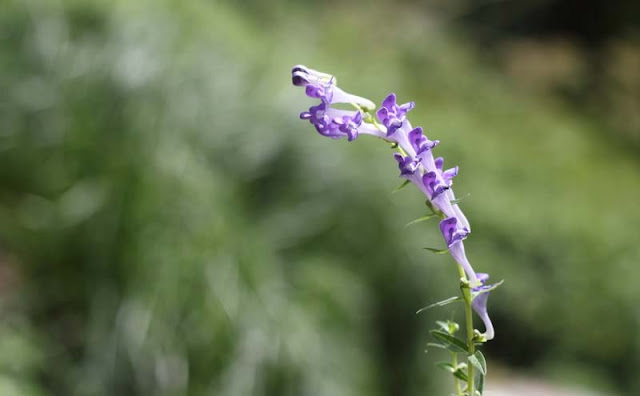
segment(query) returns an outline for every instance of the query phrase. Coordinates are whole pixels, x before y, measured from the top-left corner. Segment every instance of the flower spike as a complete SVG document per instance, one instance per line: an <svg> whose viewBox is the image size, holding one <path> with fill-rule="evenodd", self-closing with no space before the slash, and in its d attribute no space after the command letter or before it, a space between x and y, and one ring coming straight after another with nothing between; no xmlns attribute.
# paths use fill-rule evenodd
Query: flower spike
<svg viewBox="0 0 640 396"><path fill-rule="evenodd" d="M456 324L440 322L440 329L431 332L438 342L436 345L452 351L452 363L444 366L456 379L457 394L482 395L486 365L483 355L475 349L477 343L494 339L495 332L487 310L489 292L500 284L487 285L488 275L484 273L476 273L466 255L464 241L470 234L470 224L459 206L452 188L454 179L460 169L456 166L445 170L443 157L434 158L433 151L441 142L428 139L421 127L413 128L407 117L408 112L414 108L414 101L398 105L395 93L391 93L382 101L380 109L374 114L375 105L369 100L346 92L338 87L335 76L300 65L292 67L292 84L304 88L306 96L319 101L300 114L300 118L309 121L320 135L334 139L346 138L350 142L365 134L372 135L391 143L397 151L393 155L404 182L395 191L410 183L414 184L427 199L426 203L431 212L409 224L416 223L434 217L442 217L439 227L447 247L443 249L424 248L437 253L449 253L455 261L460 272L460 290L463 297L454 297L429 306L440 306L455 301L465 301L467 343L453 335L460 327ZM481 334L473 327L473 310L482 320L486 331ZM463 364L458 362L457 352L466 353L466 374ZM336 108L335 104L351 104L355 110ZM459 380L466 381L466 388L462 388Z"/></svg>
<svg viewBox="0 0 640 396"><path fill-rule="evenodd" d="M477 275L466 257L463 240L470 234L470 226L466 217L456 202L452 187L454 178L458 173L458 166L444 170L444 161L442 157L434 158L432 151L441 142L428 139L421 127L413 128L407 118L407 113L414 108L414 101L398 105L396 95L392 92L382 101L380 109L375 113L378 123L370 113L376 106L369 100L346 92L337 86L336 78L332 75L299 65L292 68L292 83L296 86L304 87L306 95L321 102L300 113L300 118L309 121L321 135L334 139L345 138L350 142L363 134L372 135L396 144L400 152L394 154L401 176L415 185L427 197L429 206L445 215L445 219L440 222L440 228L450 254L465 272L474 291L484 290L485 274ZM486 314L486 293L477 295L474 307L485 323L487 340L493 336L493 330ZM338 109L332 106L341 103L352 104L358 111L353 111Z"/></svg>

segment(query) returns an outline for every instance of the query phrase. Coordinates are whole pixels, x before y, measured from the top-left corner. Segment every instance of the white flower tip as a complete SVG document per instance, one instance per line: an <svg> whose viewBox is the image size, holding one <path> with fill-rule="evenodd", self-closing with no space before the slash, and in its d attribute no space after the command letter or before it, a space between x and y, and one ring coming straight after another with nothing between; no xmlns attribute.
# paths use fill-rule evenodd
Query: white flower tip
<svg viewBox="0 0 640 396"><path fill-rule="evenodd" d="M491 331L487 331L483 334L484 338L488 341L494 339L495 335L495 334L492 328Z"/></svg>
<svg viewBox="0 0 640 396"><path fill-rule="evenodd" d="M369 112L375 110L376 106L373 102L365 98L360 98L362 99L362 103L359 104L362 109L367 112Z"/></svg>
<svg viewBox="0 0 640 396"><path fill-rule="evenodd" d="M292 67L292 73L299 72L301 72L312 76L320 80L325 80L327 81L333 79L335 83L335 78L333 75L315 70L315 69L310 68L300 64L301 65L296 65Z"/></svg>

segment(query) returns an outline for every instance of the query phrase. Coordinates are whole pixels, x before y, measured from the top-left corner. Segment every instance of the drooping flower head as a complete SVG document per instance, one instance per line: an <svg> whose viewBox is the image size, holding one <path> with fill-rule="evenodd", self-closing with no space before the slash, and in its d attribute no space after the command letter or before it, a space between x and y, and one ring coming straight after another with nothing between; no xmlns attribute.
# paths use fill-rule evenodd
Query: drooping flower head
<svg viewBox="0 0 640 396"><path fill-rule="evenodd" d="M489 295L489 291L493 288L493 285L488 285L485 283L489 280L489 275L485 273L478 273L477 278L481 283L482 285L472 288L473 296L472 306L474 310L483 321L485 328L485 332L483 335L486 340L490 340L494 338L495 334L493 326L487 311L487 304Z"/></svg>
<svg viewBox="0 0 640 396"><path fill-rule="evenodd" d="M369 134L381 137L385 134L373 125L363 122L363 115L361 111L352 111L332 108L331 104L342 103L349 103L365 109L376 108L374 104L367 99L347 93L336 86L336 79L331 75L314 70L298 64L292 70L292 81L295 86L304 86L306 95L312 98L320 99L320 103L301 113L299 118L308 120L321 135L335 139L346 137L349 141L355 140L359 134Z"/></svg>
<svg viewBox="0 0 640 396"><path fill-rule="evenodd" d="M329 109L326 103L323 100L319 105L310 107L309 110L300 114L300 119L308 119L311 123L321 135L336 139L346 137L350 141L354 140L358 135L358 129L362 124L362 112L350 112L342 110L333 109Z"/></svg>
<svg viewBox="0 0 640 396"><path fill-rule="evenodd" d="M409 180L419 188L437 209L448 217L440 223L440 227L452 257L461 265L473 285L479 284L475 272L466 258L463 241L468 235L470 231L469 223L457 204L450 203L455 199L451 187L453 178L458 174L458 167L443 170L444 162L442 158L435 159L431 151L439 144L438 140L429 140L420 127L412 128L406 114L414 108L413 101L398 105L395 93L389 94L383 101L376 115L382 125L371 123L371 112L376 106L367 99L347 93L337 86L336 78L332 75L315 70L299 64L292 69L292 81L294 85L304 87L307 96L321 101L300 114L300 118L308 120L321 135L335 139L346 138L350 141L355 140L360 134L370 134L398 144L401 152L394 155L400 170L400 176ZM352 111L334 108L333 104L352 104L358 111Z"/></svg>
<svg viewBox="0 0 640 396"><path fill-rule="evenodd" d="M363 108L371 110L375 108L375 104L368 99L347 93L338 87L334 76L311 69L301 65L297 65L292 70L292 83L297 86L304 86L306 95L310 97L320 99L328 104L343 103L349 103L361 106Z"/></svg>
<svg viewBox="0 0 640 396"><path fill-rule="evenodd" d="M483 320L486 330L484 335L487 340L494 338L494 329L487 313L488 293L493 286L486 285L489 275L481 273L476 274L466 256L464 242L470 232L469 222L455 201L455 196L452 189L453 179L458 173L458 166L444 170L444 161L442 157L434 158L432 151L439 144L439 140L429 140L421 127L413 128L406 115L414 108L414 101L398 105L395 93L389 94L383 101L376 115L380 123L375 123L371 114L376 106L369 100L346 92L337 86L337 81L334 76L298 64L292 70L292 84L303 87L307 96L321 101L300 114L300 118L309 121L321 135L335 139L346 137L350 142L362 134L370 134L397 144L400 152L394 154L401 176L416 185L429 200L433 207L443 213L447 217L440 222L440 229L452 257L464 271L469 280L473 296L472 304L475 311ZM334 104L352 104L355 111L334 108Z"/></svg>
<svg viewBox="0 0 640 396"><path fill-rule="evenodd" d="M307 67L303 65L297 65L292 68L292 81L293 85L298 86L305 86L311 83L327 82L332 80L335 82L335 77L329 74L318 71Z"/></svg>

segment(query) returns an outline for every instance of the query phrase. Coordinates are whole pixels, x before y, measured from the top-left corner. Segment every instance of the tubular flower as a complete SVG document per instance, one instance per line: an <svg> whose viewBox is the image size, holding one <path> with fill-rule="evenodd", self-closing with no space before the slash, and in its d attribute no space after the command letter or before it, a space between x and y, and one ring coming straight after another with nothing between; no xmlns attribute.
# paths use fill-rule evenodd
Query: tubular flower
<svg viewBox="0 0 640 396"><path fill-rule="evenodd" d="M386 97L382 103L382 107L378 110L376 114L378 118L387 129L387 136L393 135L403 124L406 119L406 114L415 106L414 102L409 102L402 105L397 105L396 100L396 95L392 93Z"/></svg>
<svg viewBox="0 0 640 396"><path fill-rule="evenodd" d="M367 99L347 93L336 86L334 77L328 74L319 72L303 66L295 66L292 71L292 83L297 86L304 86L306 95L321 100L319 104L311 107L299 115L301 119L309 120L321 135L335 139L346 137L350 141L355 140L359 134L368 134L380 137L385 137L385 131L381 130L372 124L363 122L363 115L361 111L352 111L332 108L331 105L337 103L350 103L365 109L371 109L376 106Z"/></svg>
<svg viewBox="0 0 640 396"><path fill-rule="evenodd" d="M449 249L450 254L458 264L462 267L469 278L471 285L477 285L478 283L477 275L471 266L466 256L463 241L469 234L469 230L463 227L458 224L458 219L454 217L450 217L440 221L440 229L442 234Z"/></svg>
<svg viewBox="0 0 640 396"><path fill-rule="evenodd" d="M368 99L347 93L338 87L334 76L311 69L301 65L297 65L292 70L292 83L297 86L304 86L307 96L320 99L328 105L338 103L351 103L359 105L367 109L371 109L375 108L375 104Z"/></svg>
<svg viewBox="0 0 640 396"><path fill-rule="evenodd" d="M489 279L489 275L485 273L478 273L477 278L481 283L481 285L471 289L474 294L474 297L472 302L472 306L474 310L483 321L485 328L485 332L483 335L486 340L490 340L494 338L495 334L493 326L487 311L487 303L489 295L489 291L492 289L492 285L486 285L487 280Z"/></svg>
<svg viewBox="0 0 640 396"><path fill-rule="evenodd" d="M419 156L426 152L428 152L439 144L439 140L432 141L423 135L423 130L420 126L411 130L408 135L409 142L416 153Z"/></svg>
<svg viewBox="0 0 640 396"><path fill-rule="evenodd" d="M401 172L400 176L410 181L426 195L428 196L428 192L426 188L422 182L420 174L420 162L413 157L409 156L404 156L399 153L395 153L394 158L398 162L398 166Z"/></svg>
<svg viewBox="0 0 640 396"><path fill-rule="evenodd" d="M318 83L323 81L327 82L331 80L335 80L335 77L329 74L318 71L307 67L302 65L297 65L292 68L292 81L293 85L298 86L305 86L310 83Z"/></svg>
<svg viewBox="0 0 640 396"><path fill-rule="evenodd" d="M418 162L413 158L409 156L404 156L399 153L395 153L394 158L398 162L401 173L400 175L408 178L410 176L414 175L418 169Z"/></svg>
<svg viewBox="0 0 640 396"><path fill-rule="evenodd" d="M441 194L450 188L439 175L435 172L428 172L423 175L422 180L429 193L429 198L433 201Z"/></svg>
<svg viewBox="0 0 640 396"><path fill-rule="evenodd" d="M444 166L444 159L441 157L437 157L434 161L436 167L439 173L449 187L446 192L446 198L450 207L451 213L449 213L443 210L448 216L453 216L459 219L463 227L467 228L469 231L471 230L470 225L466 217L457 204L450 203L456 199L452 188L451 187L453 183L453 179L458 173L458 167L451 168L447 170L443 170Z"/></svg>
<svg viewBox="0 0 640 396"><path fill-rule="evenodd" d="M458 168L457 166L453 168L443 171L444 159L441 157L439 157L434 160L434 163L439 172L441 176L445 181L448 187L451 187L452 183L452 179L458 174Z"/></svg>

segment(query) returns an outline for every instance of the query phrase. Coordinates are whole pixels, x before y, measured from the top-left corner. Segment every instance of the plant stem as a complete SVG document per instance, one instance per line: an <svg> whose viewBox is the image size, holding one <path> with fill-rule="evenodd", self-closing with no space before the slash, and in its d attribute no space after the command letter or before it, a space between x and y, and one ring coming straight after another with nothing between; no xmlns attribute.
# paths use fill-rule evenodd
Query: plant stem
<svg viewBox="0 0 640 396"><path fill-rule="evenodd" d="M455 377L454 376L454 380L456 391L456 395L459 396L463 396L462 390L459 379ZM457 353L453 352L451 353L452 357L452 364L454 368L457 368L458 364Z"/></svg>
<svg viewBox="0 0 640 396"><path fill-rule="evenodd" d="M463 295L465 306L466 330L467 338L468 356L475 354L474 334L473 317L471 291L466 276L462 267L458 266L461 278L461 291ZM473 364L467 363L468 391L469 396L475 396L474 369Z"/></svg>

